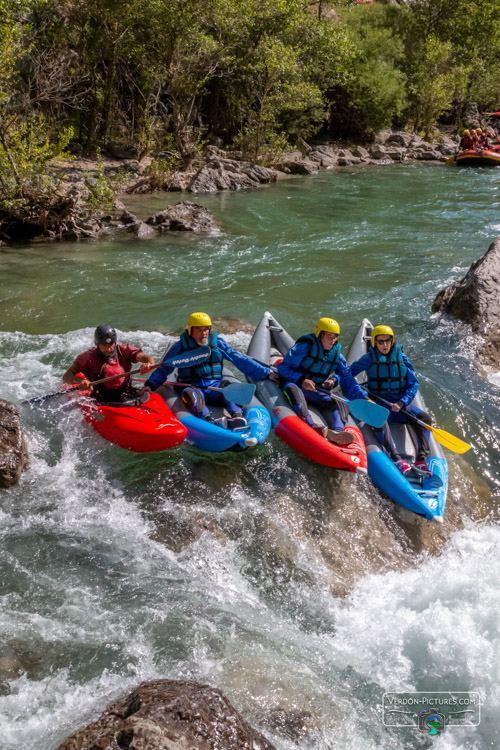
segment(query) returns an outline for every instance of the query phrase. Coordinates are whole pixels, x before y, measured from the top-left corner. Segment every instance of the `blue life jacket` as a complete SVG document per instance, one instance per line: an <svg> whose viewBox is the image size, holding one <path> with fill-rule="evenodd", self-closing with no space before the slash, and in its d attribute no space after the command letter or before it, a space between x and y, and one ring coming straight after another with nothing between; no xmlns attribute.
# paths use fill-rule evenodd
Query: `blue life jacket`
<svg viewBox="0 0 500 750"><path fill-rule="evenodd" d="M381 354L377 349L370 346L368 352L370 355L372 362L367 372L368 378L368 390L381 396L388 394L399 394L404 392L407 387L407 374L408 370L403 360L403 348L401 344L396 344L392 347L388 358Z"/></svg>
<svg viewBox="0 0 500 750"><path fill-rule="evenodd" d="M207 344L211 349L210 357L204 362L188 367L178 368L178 380L195 384L200 384L204 380L211 380L222 379L223 367L222 363L223 357L221 352L217 345L218 333L212 329L209 335ZM186 331L180 336L181 352L190 351L197 349L198 345L190 335Z"/></svg>
<svg viewBox="0 0 500 750"><path fill-rule="evenodd" d="M302 386L304 379L310 379L317 385L321 385L334 371L340 355L341 345L337 342L330 351L326 351L323 347L318 337L311 333L300 337L296 343L311 342L311 348L309 352L302 360L298 366L298 368L302 374L297 383Z"/></svg>

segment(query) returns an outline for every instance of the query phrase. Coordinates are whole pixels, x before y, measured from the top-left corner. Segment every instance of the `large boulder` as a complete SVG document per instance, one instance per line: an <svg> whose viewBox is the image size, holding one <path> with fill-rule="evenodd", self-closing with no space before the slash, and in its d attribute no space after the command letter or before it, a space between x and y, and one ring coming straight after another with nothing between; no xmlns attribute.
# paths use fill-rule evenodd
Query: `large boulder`
<svg viewBox="0 0 500 750"><path fill-rule="evenodd" d="M0 398L0 487L7 488L16 485L19 481L22 472L27 469L29 464L28 453L17 407L13 403Z"/></svg>
<svg viewBox="0 0 500 750"><path fill-rule="evenodd" d="M74 733L59 746L58 750L117 750L122 747L136 750L275 750L274 746L262 735L253 729L231 705L222 692L209 686L183 680L158 680L142 683L129 695L111 704L100 718L85 728Z"/></svg>
<svg viewBox="0 0 500 750"><path fill-rule="evenodd" d="M161 231L193 231L195 232L212 230L215 226L212 215L206 208L198 204L188 201L181 201L176 204L165 209L150 217L146 220L146 224L154 227Z"/></svg>
<svg viewBox="0 0 500 750"><path fill-rule="evenodd" d="M188 188L189 192L217 192L221 190L235 190L260 187L260 185L276 181L277 177L276 170L259 166L251 162L225 158L214 153L217 149L211 147L210 160L199 169L190 181Z"/></svg>
<svg viewBox="0 0 500 750"><path fill-rule="evenodd" d="M491 368L500 369L500 238L497 238L490 246L486 254L474 262L463 279L452 283L438 294L433 304L432 312L445 312L471 325L472 331L483 337L483 342L478 353L481 362Z"/></svg>

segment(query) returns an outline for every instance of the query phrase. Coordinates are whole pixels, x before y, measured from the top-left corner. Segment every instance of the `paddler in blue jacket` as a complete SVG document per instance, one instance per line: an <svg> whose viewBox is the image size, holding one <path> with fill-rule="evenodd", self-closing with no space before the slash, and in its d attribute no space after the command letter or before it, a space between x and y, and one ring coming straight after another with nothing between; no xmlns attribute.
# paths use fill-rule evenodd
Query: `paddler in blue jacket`
<svg viewBox="0 0 500 750"><path fill-rule="evenodd" d="M419 383L412 364L403 351L402 345L396 343L392 327L380 325L374 328L371 335L371 345L367 353L351 365L351 372L354 377L365 370L368 378L368 390L374 398L378 396L393 404L387 421L382 430L376 432L377 438L388 450L402 474L406 475L413 469L418 473L425 476L432 476L426 460L430 452L429 441L429 432L415 422L411 422L417 436L418 445L415 463L411 466L400 455L393 440L388 423L393 422L408 423L408 417L403 410L407 409L425 423L431 424L430 416L411 403L418 392Z"/></svg>
<svg viewBox="0 0 500 750"><path fill-rule="evenodd" d="M317 322L314 333L301 336L277 366L282 385L292 404L294 411L310 426L332 442L338 444L350 444L353 439L351 433L344 433L344 422L339 410L339 402L316 388L323 387L329 391L338 381L344 394L350 399L367 398L366 393L362 390L353 377L344 357L341 353L341 346L337 339L341 329L334 319L323 317ZM315 425L307 409L306 402L312 404L321 410L327 423L327 427Z"/></svg>
<svg viewBox="0 0 500 750"><path fill-rule="evenodd" d="M222 392L207 390L207 386L220 387L223 376L223 360L227 360L243 373L255 380L271 379L276 381L278 376L267 367L233 349L212 327L211 318L204 312L194 312L189 317L186 329L178 341L168 352L169 360L185 352L192 352L199 347L209 346L211 351L207 359L200 363L184 368L179 368L177 374L178 381L192 384L182 391L182 398L195 415L229 429L242 428L247 426L247 422L243 415L241 407L235 403L227 401ZM173 366L163 365L151 374L144 387L147 390L156 390L174 370ZM225 406L230 414L230 419L222 418L214 421L206 404Z"/></svg>

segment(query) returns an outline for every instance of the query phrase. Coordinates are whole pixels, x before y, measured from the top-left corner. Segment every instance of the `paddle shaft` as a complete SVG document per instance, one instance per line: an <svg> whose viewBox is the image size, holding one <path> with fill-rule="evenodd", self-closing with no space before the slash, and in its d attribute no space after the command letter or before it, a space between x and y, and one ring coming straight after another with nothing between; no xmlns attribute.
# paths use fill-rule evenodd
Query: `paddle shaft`
<svg viewBox="0 0 500 750"><path fill-rule="evenodd" d="M403 413L410 419L413 420L425 429L431 431L438 443L439 443L448 449L456 453L462 454L469 450L472 446L459 438L441 429L429 425L421 420L410 411L406 409L402 409ZM375 398L392 407L392 403L375 394L371 394Z"/></svg>
<svg viewBox="0 0 500 750"><path fill-rule="evenodd" d="M421 420L414 414L406 409L401 409L401 411L420 425L426 429L433 431L435 429L431 426ZM376 394L374 394L368 391L369 394L386 405L391 407L395 404L387 400Z"/></svg>
<svg viewBox="0 0 500 750"><path fill-rule="evenodd" d="M149 369L151 371L164 365L175 367L186 364L196 364L205 359L210 355L210 347L206 346L192 352L186 352L164 360L160 363L154 365ZM75 384L68 389L36 397L23 401L23 403L35 403L50 399L57 396L66 394L70 390L75 390L79 384ZM92 381L92 387L96 385L108 382L118 378L131 376L140 372L140 368L135 370L130 371L100 379L96 381Z"/></svg>

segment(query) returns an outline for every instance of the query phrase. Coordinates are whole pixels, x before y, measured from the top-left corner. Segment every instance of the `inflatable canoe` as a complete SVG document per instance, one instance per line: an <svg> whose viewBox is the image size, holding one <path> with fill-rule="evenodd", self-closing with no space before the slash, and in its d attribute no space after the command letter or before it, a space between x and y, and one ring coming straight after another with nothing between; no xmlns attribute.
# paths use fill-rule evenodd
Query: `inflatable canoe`
<svg viewBox="0 0 500 750"><path fill-rule="evenodd" d="M468 150L462 151L455 156L450 158L447 162L449 164L454 164L460 166L500 166L500 153L495 150L477 150L472 149Z"/></svg>
<svg viewBox="0 0 500 750"><path fill-rule="evenodd" d="M269 380L255 381L258 396L271 413L272 423L278 437L289 446L307 458L327 467L365 474L367 473L367 459L361 432L350 417L344 429L352 434L352 443L344 446L335 445L327 440L306 424L293 410L290 403L277 383ZM266 312L260 322L249 345L247 355L263 363L272 365L281 360L295 342L270 313ZM311 416L316 424L326 424L320 410L308 405Z"/></svg>
<svg viewBox="0 0 500 750"><path fill-rule="evenodd" d="M138 398L116 403L99 403L90 397L90 392L76 392L73 388L67 398L78 398L77 404L81 411L85 420L104 438L126 450L143 453L165 450L181 444L186 436L186 429L174 416L160 396L153 393Z"/></svg>
<svg viewBox="0 0 500 750"><path fill-rule="evenodd" d="M442 523L446 501L448 482L448 466L440 446L431 433L430 444L431 454L427 461L433 477L424 477L412 472L404 478L389 456L385 453L372 428L364 424L361 428L366 446L368 463L368 473L374 485L395 502L413 512L438 523ZM411 465L415 460L415 445L410 433L411 424L391 423L391 432L402 457ZM369 320L364 319L353 340L346 355L347 363L351 364L367 353L371 340L372 325ZM419 390L413 402L419 408L425 410L425 405ZM362 386L366 381L366 373L362 372L356 377Z"/></svg>
<svg viewBox="0 0 500 750"><path fill-rule="evenodd" d="M212 452L219 452L229 450L243 450L261 444L267 439L271 426L271 418L269 412L254 395L249 405L242 407L243 415L248 423L248 428L235 430L229 430L209 422L194 415L186 406L181 397L182 389L164 384L155 391L163 400L187 432L186 441L190 444L202 450ZM215 419L224 415L228 416L223 407L214 406L209 404L210 412ZM240 382L229 369L223 368L223 380L232 383ZM168 378L174 382L176 375L176 370Z"/></svg>

